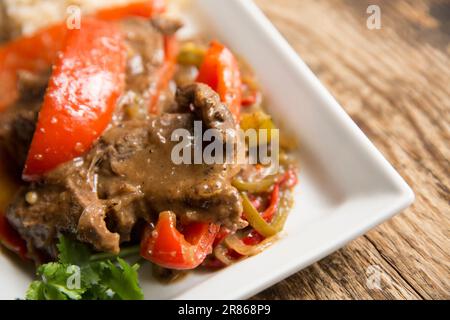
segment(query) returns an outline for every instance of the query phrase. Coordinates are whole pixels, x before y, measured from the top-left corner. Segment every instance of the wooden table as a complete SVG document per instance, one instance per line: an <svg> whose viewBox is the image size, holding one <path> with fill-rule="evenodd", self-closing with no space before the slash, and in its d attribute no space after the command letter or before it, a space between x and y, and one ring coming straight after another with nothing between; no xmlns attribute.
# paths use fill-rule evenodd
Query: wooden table
<svg viewBox="0 0 450 320"><path fill-rule="evenodd" d="M450 99L450 0L383 0L255 0L258 4L360 127L413 188L417 198L412 207L328 257L267 290L257 295L255 299L450 299L450 223L449 219ZM381 30L368 30L366 22L369 15L365 12L370 4L377 4L381 10ZM373 271L381 271L380 286L373 285Z"/></svg>

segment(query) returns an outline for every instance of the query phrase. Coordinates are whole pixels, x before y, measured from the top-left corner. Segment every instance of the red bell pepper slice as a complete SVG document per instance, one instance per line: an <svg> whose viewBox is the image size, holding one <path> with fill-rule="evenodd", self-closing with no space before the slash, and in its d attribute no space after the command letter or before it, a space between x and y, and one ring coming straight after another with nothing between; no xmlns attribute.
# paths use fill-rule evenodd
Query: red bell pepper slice
<svg viewBox="0 0 450 320"><path fill-rule="evenodd" d="M217 234L215 239L213 243L213 248L214 248L219 244L231 233L228 229L221 227L219 230L218 234Z"/></svg>
<svg viewBox="0 0 450 320"><path fill-rule="evenodd" d="M176 217L174 213L170 212L161 212L157 224L153 231L149 226L145 230L141 245L141 256L146 259L156 264L166 268L181 270L193 269L200 265L212 250L212 246L220 227L212 223L193 222L184 227L183 234L176 229Z"/></svg>
<svg viewBox="0 0 450 320"><path fill-rule="evenodd" d="M261 93L257 91L253 90L245 96L242 97L242 107L249 107L257 103L261 98Z"/></svg>
<svg viewBox="0 0 450 320"><path fill-rule="evenodd" d="M242 84L240 72L237 60L230 50L220 43L216 41L213 41L208 50L200 69L197 81L208 85L216 91L220 96L222 101L228 105L229 110L233 113L237 120L239 119L240 110L241 106L242 94L241 88Z"/></svg>
<svg viewBox="0 0 450 320"><path fill-rule="evenodd" d="M157 114L159 110L158 109L158 104L161 93L168 87L170 81L175 73L176 67L176 61L178 49L178 44L175 35L164 36L164 51L165 55L163 64L157 72L156 82L155 87L153 92L151 92L149 108L149 112L153 114Z"/></svg>
<svg viewBox="0 0 450 320"><path fill-rule="evenodd" d="M242 239L242 242L246 245L256 245L263 241L265 238L255 230L252 230L247 236Z"/></svg>
<svg viewBox="0 0 450 320"><path fill-rule="evenodd" d="M166 9L166 0L148 0L147 1L128 4L127 5L103 9L94 14L96 18L106 20L119 20L125 17L130 16L136 16L140 17L149 18L157 14L163 13Z"/></svg>
<svg viewBox="0 0 450 320"><path fill-rule="evenodd" d="M275 184L272 192L269 206L261 215L263 219L267 221L271 221L273 216L276 211L278 207L279 201L279 184Z"/></svg>
<svg viewBox="0 0 450 320"><path fill-rule="evenodd" d="M285 174L281 179L279 183L282 187L290 189L294 187L298 184L298 177L296 171L293 169L288 169Z"/></svg>
<svg viewBox="0 0 450 320"><path fill-rule="evenodd" d="M34 180L42 174L69 160L81 155L90 148L95 140L99 137L110 122L117 100L124 90L125 82L126 50L123 36L120 31L115 25L96 19L85 18L80 30L68 30L65 47L56 62L51 76L27 159L23 175L24 180Z"/></svg>
<svg viewBox="0 0 450 320"><path fill-rule="evenodd" d="M67 31L65 24L56 24L38 31L33 35L17 39L10 42L0 48L0 112L10 105L15 102L18 97L17 80L17 70L25 70L34 73L38 73L44 71L51 66L56 59L58 52L62 49ZM148 1L110 8L102 9L96 12L93 16L99 19L110 21L117 20L132 16L137 16L148 18L165 11L166 5L166 0L148 0Z"/></svg>

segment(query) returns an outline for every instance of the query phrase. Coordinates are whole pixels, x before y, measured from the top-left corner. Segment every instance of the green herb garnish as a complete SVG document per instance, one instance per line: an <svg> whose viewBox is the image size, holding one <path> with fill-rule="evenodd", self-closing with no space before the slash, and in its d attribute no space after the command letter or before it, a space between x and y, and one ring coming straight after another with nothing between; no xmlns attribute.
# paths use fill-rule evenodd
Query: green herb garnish
<svg viewBox="0 0 450 320"><path fill-rule="evenodd" d="M102 254L92 254L91 250L85 245L65 237L61 236L58 245L59 253L58 262L53 262L42 265L37 269L37 276L41 279L32 282L27 290L26 299L31 300L125 300L143 300L143 294L139 284L137 271L139 267L138 263L131 266L119 256L137 253L137 248L133 247L122 250L121 255L117 256Z"/></svg>

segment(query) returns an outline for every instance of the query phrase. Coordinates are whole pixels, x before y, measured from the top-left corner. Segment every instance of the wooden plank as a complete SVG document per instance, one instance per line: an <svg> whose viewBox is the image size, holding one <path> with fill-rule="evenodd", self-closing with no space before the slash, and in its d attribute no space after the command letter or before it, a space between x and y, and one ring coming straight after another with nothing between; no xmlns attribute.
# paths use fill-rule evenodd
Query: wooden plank
<svg viewBox="0 0 450 320"><path fill-rule="evenodd" d="M353 242L340 251L256 296L260 299L368 298L381 299L450 299L449 184L450 92L450 1L440 0L380 1L352 0L276 0L255 0L306 62L362 129L413 188L417 197L414 205L400 215ZM391 280L382 290L368 289L366 270L372 265L379 266ZM367 16L366 9L372 2L380 6L382 15L380 30L369 30L366 25Z"/></svg>
<svg viewBox="0 0 450 320"><path fill-rule="evenodd" d="M256 296L257 299L421 299L420 295L405 281L391 265L384 260L376 249L365 237L361 237L342 249L310 267ZM378 287L377 285L375 271L381 270Z"/></svg>

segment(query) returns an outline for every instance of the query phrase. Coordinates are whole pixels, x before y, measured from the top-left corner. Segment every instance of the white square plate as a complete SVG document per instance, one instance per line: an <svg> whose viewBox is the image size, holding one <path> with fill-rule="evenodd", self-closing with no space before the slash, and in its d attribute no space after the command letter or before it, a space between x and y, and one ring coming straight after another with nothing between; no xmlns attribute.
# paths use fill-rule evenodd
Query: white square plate
<svg viewBox="0 0 450 320"><path fill-rule="evenodd" d="M224 42L249 62L256 72L268 101L269 111L284 128L291 131L301 141L302 167L299 186L296 191L295 204L280 240L263 253L216 272L194 272L175 284L163 285L151 278L151 267L145 263L141 268L141 283L147 299L241 299L249 297L333 252L413 203L414 195L410 188L364 135L251 0L192 0L187 15L189 25L185 34L198 30L207 30L210 35ZM5 255L0 255L0 298L11 299L22 297L32 277L29 272Z"/></svg>

